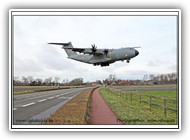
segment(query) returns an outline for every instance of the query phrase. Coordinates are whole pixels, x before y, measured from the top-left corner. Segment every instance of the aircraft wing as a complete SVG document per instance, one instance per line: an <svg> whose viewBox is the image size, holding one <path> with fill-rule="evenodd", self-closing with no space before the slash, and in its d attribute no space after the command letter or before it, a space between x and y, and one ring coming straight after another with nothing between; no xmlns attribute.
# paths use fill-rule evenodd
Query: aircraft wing
<svg viewBox="0 0 190 140"><path fill-rule="evenodd" d="M67 43L47 43L49 44L60 45L64 46L61 48L66 49L68 49L73 51L76 52L87 54L94 55L103 55L108 53L108 50L106 49L102 50L104 49L97 49L95 45L92 45L92 48L74 48L71 44L71 42Z"/></svg>
<svg viewBox="0 0 190 140"><path fill-rule="evenodd" d="M94 59L90 61L89 62L93 64L96 63L103 63L108 61L112 59L109 58L103 58L99 59Z"/></svg>
<svg viewBox="0 0 190 140"><path fill-rule="evenodd" d="M85 48L68 48L66 49L70 49L75 52L81 52L79 53L84 52Z"/></svg>
<svg viewBox="0 0 190 140"><path fill-rule="evenodd" d="M88 54L93 55L91 54L96 55L103 55L104 53L101 49L97 49L94 53L91 48L65 48L67 49L71 49L72 51L81 53Z"/></svg>

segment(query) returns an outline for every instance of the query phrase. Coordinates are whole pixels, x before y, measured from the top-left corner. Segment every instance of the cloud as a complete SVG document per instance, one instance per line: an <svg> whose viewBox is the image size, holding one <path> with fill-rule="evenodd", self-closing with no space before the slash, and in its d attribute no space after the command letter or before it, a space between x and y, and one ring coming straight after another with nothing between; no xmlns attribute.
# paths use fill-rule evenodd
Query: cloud
<svg viewBox="0 0 190 140"><path fill-rule="evenodd" d="M38 62L32 59L22 59L17 57L15 58L14 59L14 70L16 73L17 74L21 76L21 75L25 76L25 75L29 76L27 75L32 75L39 72L43 71L43 67L40 66Z"/></svg>
<svg viewBox="0 0 190 140"><path fill-rule="evenodd" d="M144 74L155 73L164 73L175 72L177 65L177 56L176 41L177 37L176 33L177 25L175 16L14 16L14 44L13 48L14 56L14 76L26 76L30 75L34 77L46 78L49 77L59 77L62 79L68 78L70 81L74 78L82 77L87 81L94 81L99 79L102 80L106 78L111 74L115 74L119 79L142 79ZM138 50L140 54L128 63L120 61L110 65L109 67L105 67L95 66L75 61L67 58L65 51L59 46L48 45L49 42L68 42L71 41L74 47L85 47L83 48L91 47L91 44L95 43L100 48L118 48L130 46L142 46Z"/></svg>

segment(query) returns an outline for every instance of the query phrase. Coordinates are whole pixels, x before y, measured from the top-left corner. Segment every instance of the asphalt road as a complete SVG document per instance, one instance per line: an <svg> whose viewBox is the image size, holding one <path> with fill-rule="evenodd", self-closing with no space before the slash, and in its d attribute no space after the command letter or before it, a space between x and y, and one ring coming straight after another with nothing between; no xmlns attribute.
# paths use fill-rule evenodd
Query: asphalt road
<svg viewBox="0 0 190 140"><path fill-rule="evenodd" d="M16 95L13 96L12 119L14 125L25 124L41 124L44 120L45 119L55 112L58 109L70 100L79 94L87 88L73 88L71 89L66 89L56 90L41 92L32 93L28 94Z"/></svg>

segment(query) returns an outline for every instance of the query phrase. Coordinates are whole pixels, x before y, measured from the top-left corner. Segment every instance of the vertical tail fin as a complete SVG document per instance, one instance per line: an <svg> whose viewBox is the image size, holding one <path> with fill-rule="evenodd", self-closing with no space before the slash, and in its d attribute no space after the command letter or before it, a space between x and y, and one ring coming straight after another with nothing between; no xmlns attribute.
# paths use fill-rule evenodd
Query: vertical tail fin
<svg viewBox="0 0 190 140"><path fill-rule="evenodd" d="M76 52L72 51L73 46L72 46L71 42L67 42L69 43L47 43L49 44L60 45L64 46L62 48L64 49L68 56L74 55L78 54Z"/></svg>

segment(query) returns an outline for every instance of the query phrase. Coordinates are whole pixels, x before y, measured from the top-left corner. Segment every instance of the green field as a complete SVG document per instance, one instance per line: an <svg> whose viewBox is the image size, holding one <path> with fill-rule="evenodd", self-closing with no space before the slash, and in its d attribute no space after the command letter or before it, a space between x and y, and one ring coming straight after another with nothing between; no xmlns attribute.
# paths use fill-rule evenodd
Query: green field
<svg viewBox="0 0 190 140"><path fill-rule="evenodd" d="M142 125L140 124L147 125L153 124L156 125L160 125L169 124L169 125L173 124L177 124L177 105L176 101L177 95L176 91L138 91L118 92L120 91L110 92L108 89L104 88L100 88L100 93L104 99L115 113L116 113L121 121L126 124L135 124ZM164 107L163 109L164 104L164 99L166 99L167 97L166 104L167 108L171 108L172 110L167 109L165 113ZM150 95L151 97L151 110L150 107ZM153 105L155 104L159 106L157 106Z"/></svg>
<svg viewBox="0 0 190 140"><path fill-rule="evenodd" d="M167 85L135 85L125 86L127 85L121 86L111 86L109 87L119 88L117 89L127 88L131 88L132 87L137 88L141 87L139 88L160 88L158 87L163 88L164 88L168 87L166 88L171 87L176 87L176 84L167 84L169 85L165 84Z"/></svg>

